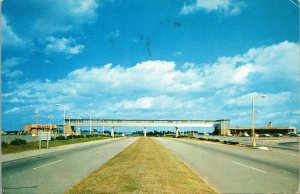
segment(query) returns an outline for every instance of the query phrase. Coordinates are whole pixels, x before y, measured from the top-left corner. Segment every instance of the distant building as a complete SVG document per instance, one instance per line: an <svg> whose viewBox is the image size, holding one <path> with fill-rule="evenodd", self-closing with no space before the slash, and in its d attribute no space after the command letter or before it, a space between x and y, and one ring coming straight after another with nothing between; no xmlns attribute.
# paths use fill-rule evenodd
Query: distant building
<svg viewBox="0 0 300 194"><path fill-rule="evenodd" d="M80 135L81 133L80 129L79 128L76 132L75 129L73 126L70 126L66 125L65 134L64 131L63 125L58 125L54 124L50 126L49 124L25 124L24 127L24 132L28 132L32 134L33 136L38 135L38 132L41 131L46 131L50 130L50 133L53 134L58 134L75 135Z"/></svg>
<svg viewBox="0 0 300 194"><path fill-rule="evenodd" d="M48 124L25 124L24 127L24 132L28 132L32 134L33 135L38 135L38 132L41 131L49 131L50 129L51 134L58 133L59 131L60 126L58 125L51 125L51 126Z"/></svg>
<svg viewBox="0 0 300 194"><path fill-rule="evenodd" d="M273 126L271 121L267 124L267 126L255 126L255 133L258 134L271 134L280 133L284 135L286 135L291 132L294 133L296 133L296 128L292 126ZM246 132L249 134L252 134L252 127L244 127L234 126L236 127L229 126L227 130L227 134L229 133L235 135L239 135Z"/></svg>

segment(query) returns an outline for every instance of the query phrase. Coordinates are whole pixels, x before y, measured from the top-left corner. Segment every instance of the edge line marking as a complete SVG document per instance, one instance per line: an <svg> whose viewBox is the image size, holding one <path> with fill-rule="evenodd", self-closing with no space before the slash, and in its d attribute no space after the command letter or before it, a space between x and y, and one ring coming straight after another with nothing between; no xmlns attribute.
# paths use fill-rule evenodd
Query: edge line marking
<svg viewBox="0 0 300 194"><path fill-rule="evenodd" d="M234 163L248 168L258 171L262 173L268 173L266 172L253 167L243 164L238 162L232 161Z"/></svg>
<svg viewBox="0 0 300 194"><path fill-rule="evenodd" d="M58 162L60 162L64 160L65 159L60 159L62 160L58 160L44 165L38 166L40 167L33 168L33 170L34 170L47 166L54 164Z"/></svg>

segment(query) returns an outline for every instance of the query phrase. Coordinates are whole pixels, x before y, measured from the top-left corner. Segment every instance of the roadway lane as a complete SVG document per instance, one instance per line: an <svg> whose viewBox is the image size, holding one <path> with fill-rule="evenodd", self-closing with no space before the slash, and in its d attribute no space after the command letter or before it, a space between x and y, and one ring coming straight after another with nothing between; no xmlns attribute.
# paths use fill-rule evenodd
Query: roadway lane
<svg viewBox="0 0 300 194"><path fill-rule="evenodd" d="M95 144L77 147L62 151L16 160L2 163L2 186L5 194L6 193L63 193L74 184L94 171L128 146L137 140L137 138L118 138L107 141L99 141L99 143Z"/></svg>
<svg viewBox="0 0 300 194"><path fill-rule="evenodd" d="M154 138L163 145L192 168L218 190L222 193L288 193L295 194L299 185L299 153L290 155L292 154L284 152L267 151L236 146L211 143L188 140L169 138Z"/></svg>

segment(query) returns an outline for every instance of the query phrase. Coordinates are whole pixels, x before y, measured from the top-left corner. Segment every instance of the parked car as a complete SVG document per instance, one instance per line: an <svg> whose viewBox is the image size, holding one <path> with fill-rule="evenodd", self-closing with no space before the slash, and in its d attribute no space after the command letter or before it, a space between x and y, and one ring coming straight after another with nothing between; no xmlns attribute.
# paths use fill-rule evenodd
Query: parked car
<svg viewBox="0 0 300 194"><path fill-rule="evenodd" d="M300 135L292 132L288 134L290 135L288 136L293 137L299 137Z"/></svg>
<svg viewBox="0 0 300 194"><path fill-rule="evenodd" d="M260 134L260 137L270 137L270 134Z"/></svg>
<svg viewBox="0 0 300 194"><path fill-rule="evenodd" d="M282 137L284 136L280 133L276 133L272 136L277 137Z"/></svg>
<svg viewBox="0 0 300 194"><path fill-rule="evenodd" d="M242 132L241 137L249 137L249 134L247 133L243 133Z"/></svg>

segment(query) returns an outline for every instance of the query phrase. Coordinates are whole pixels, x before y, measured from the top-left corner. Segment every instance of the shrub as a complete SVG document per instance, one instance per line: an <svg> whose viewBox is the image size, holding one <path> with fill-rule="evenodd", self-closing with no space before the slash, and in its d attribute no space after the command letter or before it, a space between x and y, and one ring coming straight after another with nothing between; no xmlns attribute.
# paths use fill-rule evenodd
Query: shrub
<svg viewBox="0 0 300 194"><path fill-rule="evenodd" d="M8 143L3 141L1 143L1 147L8 147Z"/></svg>
<svg viewBox="0 0 300 194"><path fill-rule="evenodd" d="M16 140L12 140L10 144L13 145L23 145L27 144L27 141L22 139L14 139Z"/></svg>
<svg viewBox="0 0 300 194"><path fill-rule="evenodd" d="M63 136L58 136L57 135L56 140L64 140L67 139Z"/></svg>
<svg viewBox="0 0 300 194"><path fill-rule="evenodd" d="M217 139L212 140L215 142L219 142L221 140Z"/></svg>
<svg viewBox="0 0 300 194"><path fill-rule="evenodd" d="M239 144L239 142L229 141L228 142L228 143L234 145Z"/></svg>
<svg viewBox="0 0 300 194"><path fill-rule="evenodd" d="M84 138L84 136L82 135L78 135L77 138Z"/></svg>

